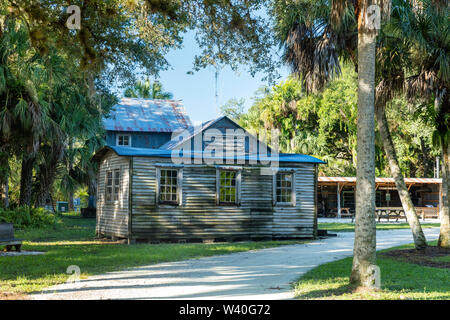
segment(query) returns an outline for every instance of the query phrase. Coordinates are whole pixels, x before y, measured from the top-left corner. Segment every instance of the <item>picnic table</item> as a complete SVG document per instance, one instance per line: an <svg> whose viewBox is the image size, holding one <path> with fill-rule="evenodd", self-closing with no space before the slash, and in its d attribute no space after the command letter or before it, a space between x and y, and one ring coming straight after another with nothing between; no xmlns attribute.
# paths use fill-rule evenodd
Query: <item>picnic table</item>
<svg viewBox="0 0 450 320"><path fill-rule="evenodd" d="M399 219L403 219L404 218L406 222L408 220L407 219L404 211L402 207L377 207L375 211L378 222L383 218L387 219L388 223L390 219L396 219L396 223Z"/></svg>
<svg viewBox="0 0 450 320"><path fill-rule="evenodd" d="M21 247L22 241L14 238L14 228L12 223L0 223L0 246L6 246L6 251L11 251L12 247L14 247L17 252L21 252Z"/></svg>
<svg viewBox="0 0 450 320"><path fill-rule="evenodd" d="M352 218L352 223L354 218L354 213L352 212L350 208L341 208L341 218L350 217ZM329 212L327 216L332 217L337 217L338 213L338 209L336 208L332 208Z"/></svg>

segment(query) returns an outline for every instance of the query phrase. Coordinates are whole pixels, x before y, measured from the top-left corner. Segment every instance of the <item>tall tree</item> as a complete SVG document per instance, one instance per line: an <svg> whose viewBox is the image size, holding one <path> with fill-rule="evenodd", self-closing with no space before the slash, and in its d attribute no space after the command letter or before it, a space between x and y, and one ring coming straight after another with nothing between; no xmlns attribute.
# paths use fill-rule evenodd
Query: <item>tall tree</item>
<svg viewBox="0 0 450 320"><path fill-rule="evenodd" d="M450 144L450 61L449 57L450 47L450 35L448 0L423 0L405 3L401 1L395 9L395 14L390 25L390 32L399 38L411 48L411 62L408 66L408 74L404 83L406 94L410 101L418 103L428 109L426 113L429 121L435 128L434 141L440 146L443 162L442 170L443 204L440 211L441 226L438 245L442 247L450 247L450 203L449 199L450 185L450 164L449 160ZM430 100L434 102L430 105Z"/></svg>
<svg viewBox="0 0 450 320"><path fill-rule="evenodd" d="M379 5L378 1L363 0L357 1L355 10L358 28L358 109L357 132L357 154L356 191L355 200L356 204L355 225L355 235L353 265L350 280L354 284L374 289L377 285L375 276L376 254L375 198L375 129L374 125L375 75L375 60L377 28L369 20L369 13L374 16L375 12L369 12L370 6Z"/></svg>
<svg viewBox="0 0 450 320"><path fill-rule="evenodd" d="M397 190L410 227L412 231L416 249L423 249L427 247L426 239L422 229L402 173L398 161L397 155L389 128L385 110L388 103L394 97L402 93L403 85L405 78L405 74L406 66L410 64L408 45L398 38L389 36L382 34L378 43L377 58L377 75L376 102L375 107L379 131L388 162L391 174L394 179ZM397 8L397 2L394 0L394 8ZM399 1L401 5L405 1Z"/></svg>
<svg viewBox="0 0 450 320"><path fill-rule="evenodd" d="M300 1L294 4L281 2L275 11L282 16L278 28L279 35L286 48L285 60L291 65L294 72L298 74L309 91L321 90L333 76L340 73L339 57L352 61L358 70L358 108L357 131L357 167L355 238L353 266L350 280L354 285L372 288L377 286L375 274L376 268L375 190L375 135L374 120L375 54L377 33L381 17L380 14L389 8L389 1L375 0L356 0L354 1Z"/></svg>
<svg viewBox="0 0 450 320"><path fill-rule="evenodd" d="M258 13L265 1L257 0L242 2L217 1L209 2L169 0L165 1L129 0L95 1L75 1L70 4L78 5L81 11L81 29L73 30L65 26L70 14L65 10L68 2L61 0L40 1L38 6L34 1L22 0L7 0L0 3L0 41L2 52L0 60L0 92L3 109L0 114L2 147L8 146L8 157L19 154L23 162L20 204L30 204L34 171L40 175L35 183L43 182L45 169L35 162L40 147L48 148L47 141L42 140L46 121L53 118L46 113L53 110L52 102L54 98L50 81L41 81L41 79L49 79L54 75L50 58L54 49L59 53L53 56L63 57L71 64L78 66L81 78L68 76L71 81L87 88L89 93L81 93L83 99L95 99L98 86L116 81L131 84L135 81L134 71L138 69L155 76L158 71L167 67L168 63L164 57L169 49L181 47L182 34L189 29L195 30L197 40L203 51L195 59L195 69L214 63L226 63L234 68L243 63L250 65L252 72L259 70L270 72L275 69L272 58L269 25ZM155 84L151 93L155 96L161 92ZM11 41L12 34L21 37L19 41ZM57 150L61 148L51 148L47 150Z"/></svg>

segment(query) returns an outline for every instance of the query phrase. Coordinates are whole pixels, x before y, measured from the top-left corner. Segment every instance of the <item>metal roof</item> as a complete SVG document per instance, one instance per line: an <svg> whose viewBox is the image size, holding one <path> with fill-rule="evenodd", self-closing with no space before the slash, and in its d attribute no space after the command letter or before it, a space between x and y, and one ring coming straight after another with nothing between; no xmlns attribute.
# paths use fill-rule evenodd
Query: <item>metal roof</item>
<svg viewBox="0 0 450 320"><path fill-rule="evenodd" d="M104 124L106 130L115 131L148 132L173 132L177 130L182 130L192 126L191 120L186 113L181 101L168 100L129 98L122 98L120 102L112 107L109 117L103 120Z"/></svg>
<svg viewBox="0 0 450 320"><path fill-rule="evenodd" d="M422 184L438 184L442 183L442 179L430 178L404 178L406 184L415 184L413 183ZM356 183L356 177L318 177L318 182L327 182L348 183ZM382 177L374 179L376 183L388 183L395 184L395 182L394 178L380 178Z"/></svg>
<svg viewBox="0 0 450 320"><path fill-rule="evenodd" d="M169 141L160 147L162 149L172 149L182 144L195 136L215 123L225 118L228 118L225 116L221 116L221 117L214 119L208 121L196 126L188 128L188 132L189 134L188 136L184 135L184 136L177 135L172 138L173 139ZM186 132L179 132L184 134Z"/></svg>
<svg viewBox="0 0 450 320"><path fill-rule="evenodd" d="M133 148L132 147L116 146L107 146L98 151L93 158L94 160L98 160L109 150L113 150L118 156L130 156L153 157L159 157L168 158L172 157L172 152L180 152L180 156L182 157L182 151L174 151L166 149ZM299 154L286 154L280 153L276 159L276 157L252 155L235 156L233 159L238 160L247 160L270 161L278 160L280 162L305 163L312 163L323 164L325 162L317 158L307 155ZM192 157L197 158L204 157L202 158L213 159L217 157L205 157L204 152L200 151L191 152ZM229 157L220 157L223 159L229 159Z"/></svg>

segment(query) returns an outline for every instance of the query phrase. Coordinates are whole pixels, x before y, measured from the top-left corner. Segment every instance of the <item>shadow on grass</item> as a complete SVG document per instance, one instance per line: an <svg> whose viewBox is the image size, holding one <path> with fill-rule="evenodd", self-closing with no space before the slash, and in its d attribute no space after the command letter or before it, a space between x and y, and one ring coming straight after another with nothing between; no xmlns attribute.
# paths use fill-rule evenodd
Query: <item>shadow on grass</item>
<svg viewBox="0 0 450 320"><path fill-rule="evenodd" d="M296 298L299 299L304 299L327 298L331 298L335 296L340 296L345 294L349 294L353 292L355 288L354 286L349 284L344 284L346 285L341 285L335 288L320 289L316 289L310 290L304 293L300 291L296 291Z"/></svg>
<svg viewBox="0 0 450 320"><path fill-rule="evenodd" d="M295 285L296 298L301 299L403 299L450 299L449 281L450 277L450 269L438 268L420 265L405 261L401 261L380 255L378 256L377 263L381 271L381 290L373 292L365 292L357 290L348 283L352 263L351 258L344 259L325 264L313 269L304 275Z"/></svg>

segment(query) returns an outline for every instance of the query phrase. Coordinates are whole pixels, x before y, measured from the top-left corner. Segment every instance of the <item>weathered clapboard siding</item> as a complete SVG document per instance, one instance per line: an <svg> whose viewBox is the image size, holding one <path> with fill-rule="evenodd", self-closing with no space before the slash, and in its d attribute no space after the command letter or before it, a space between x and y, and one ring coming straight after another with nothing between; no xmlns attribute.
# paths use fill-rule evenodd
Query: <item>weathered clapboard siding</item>
<svg viewBox="0 0 450 320"><path fill-rule="evenodd" d="M315 173L315 169L314 165L302 164L288 166L296 169L294 170L295 184L295 206L287 206L275 205L274 208L273 231L273 237L279 238L288 237L313 237L313 227L315 207L314 189Z"/></svg>
<svg viewBox="0 0 450 320"><path fill-rule="evenodd" d="M274 215L273 236L277 238L290 237L312 237L313 233L314 203L314 198L309 195L309 189L313 189L314 175L313 166L301 165L300 168L295 169L294 173L295 197L295 206L277 205L274 206Z"/></svg>
<svg viewBox="0 0 450 320"><path fill-rule="evenodd" d="M247 167L243 169L241 183L241 202L243 209L247 211L249 215L249 219L250 223L249 228L250 237L272 237L273 210L272 207L273 177L270 175L262 175L259 167Z"/></svg>
<svg viewBox="0 0 450 320"><path fill-rule="evenodd" d="M110 150L101 160L98 175L97 204L97 221L96 230L98 235L106 235L126 238L129 236L128 231L128 218L129 212L128 208L129 182L129 159L126 157L120 157ZM114 202L106 202L105 196L106 178L106 171L116 169L120 169L120 185L119 200Z"/></svg>
<svg viewBox="0 0 450 320"><path fill-rule="evenodd" d="M132 198L132 238L161 239L218 238L230 238L311 237L313 233L314 201L314 192L309 193L314 187L314 165L301 165L296 171L296 206L289 208L273 206L273 176L260 174L260 167L245 165L238 165L242 170L241 185L240 189L241 195L240 205L234 206L224 206L216 204L216 167L203 165L187 165L182 167L183 177L181 185L182 191L182 201L180 206L157 204L157 181L156 166L160 166L164 163L171 167L170 159L142 157L133 157Z"/></svg>
<svg viewBox="0 0 450 320"><path fill-rule="evenodd" d="M99 170L97 233L135 239L163 240L224 238L228 239L251 238L284 238L313 237L315 206L314 188L315 164L280 164L295 170L295 206L274 205L273 178L272 174L263 174L260 166L245 164L236 166L241 171L240 200L238 205L218 205L216 201L216 166L198 165L185 165L176 168L182 170L181 189L181 205L157 204L157 167L172 166L171 159L151 157L123 157L109 151L102 159ZM105 185L106 171L121 168L121 189L120 200L117 204L105 203ZM129 186L129 175L131 175L131 185ZM130 202L131 212L127 211ZM132 171L128 169L132 162ZM131 196L128 196L130 186Z"/></svg>

